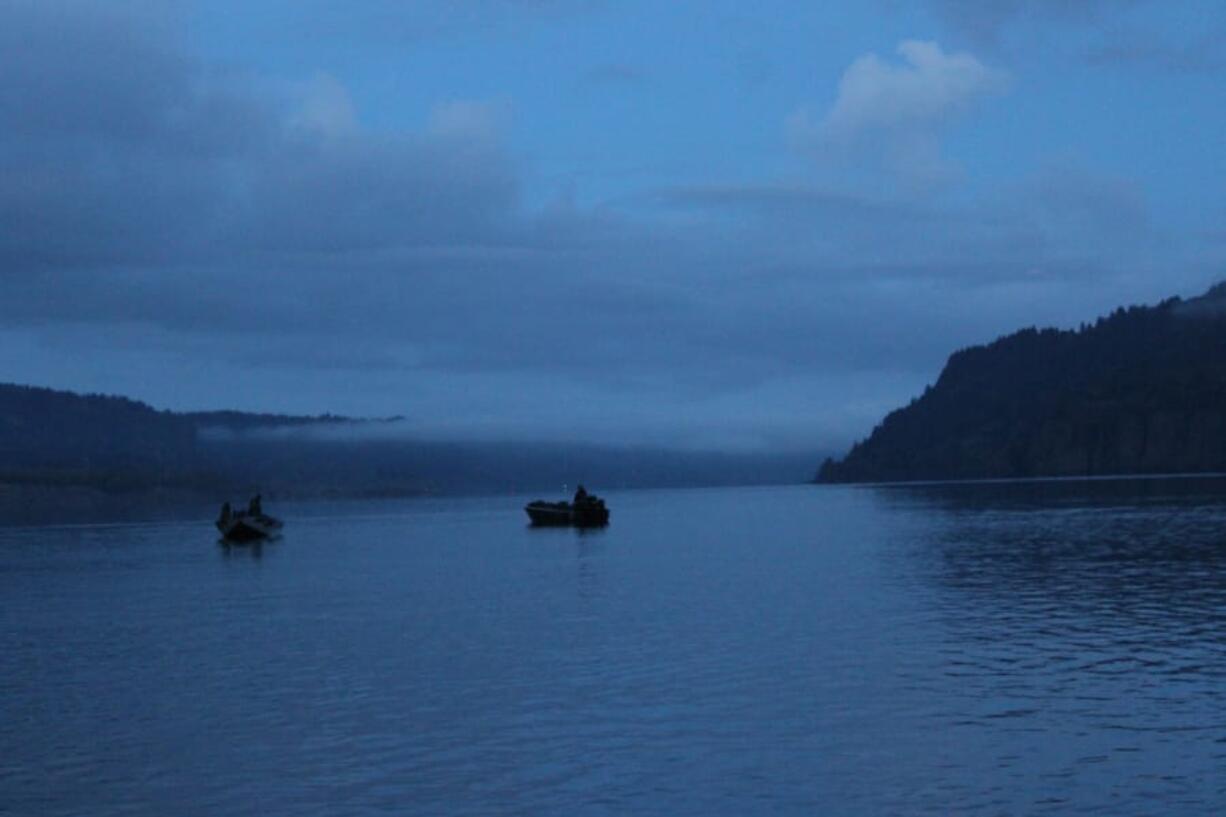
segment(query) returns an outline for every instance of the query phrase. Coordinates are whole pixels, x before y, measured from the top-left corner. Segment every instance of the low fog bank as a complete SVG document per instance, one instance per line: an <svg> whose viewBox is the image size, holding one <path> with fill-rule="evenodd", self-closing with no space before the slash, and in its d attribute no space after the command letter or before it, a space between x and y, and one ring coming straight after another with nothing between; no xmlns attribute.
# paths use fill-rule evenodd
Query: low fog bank
<svg viewBox="0 0 1226 817"><path fill-rule="evenodd" d="M492 440L439 441L413 435L413 427L401 418L359 421L333 415L307 417L236 412L173 413L121 397L79 394L0 383L0 525L156 517L174 508L174 517L211 515L224 499L240 500L257 491L272 498L325 498L539 493L557 497L581 481L594 490L806 482L827 452L805 447L746 446L731 433L725 444L696 449L694 436L667 440L675 445L613 445L589 443Z"/></svg>
<svg viewBox="0 0 1226 817"><path fill-rule="evenodd" d="M236 489L258 489L272 495L300 498L342 496L388 496L543 493L557 494L581 481L594 490L666 487L789 484L810 481L819 452L722 452L519 442L445 442L386 439L312 439L299 436L221 435L203 435L200 447L203 464L211 472L228 476L226 481Z"/></svg>
<svg viewBox="0 0 1226 817"><path fill-rule="evenodd" d="M851 445L851 434L817 431L806 425L784 421L765 427L755 422L740 423L701 421L693 417L683 423L671 416L637 424L587 423L580 421L519 423L512 421L470 424L425 422L399 416L386 418L352 418L333 415L298 417L216 412L184 415L196 421L197 438L206 443L369 444L434 447L448 450L490 448L591 450L614 453L702 455L718 453L758 460L786 457L801 449L808 452ZM823 441L821 448L814 446L814 439Z"/></svg>

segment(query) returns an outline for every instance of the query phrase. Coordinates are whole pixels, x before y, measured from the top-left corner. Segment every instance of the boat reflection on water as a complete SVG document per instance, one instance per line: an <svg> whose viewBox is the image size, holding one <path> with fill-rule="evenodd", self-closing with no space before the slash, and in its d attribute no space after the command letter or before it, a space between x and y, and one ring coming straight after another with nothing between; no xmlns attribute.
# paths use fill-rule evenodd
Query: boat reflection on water
<svg viewBox="0 0 1226 817"><path fill-rule="evenodd" d="M264 554L264 541L258 541L247 543L236 543L220 537L217 543L224 559L249 559L255 561L262 561Z"/></svg>

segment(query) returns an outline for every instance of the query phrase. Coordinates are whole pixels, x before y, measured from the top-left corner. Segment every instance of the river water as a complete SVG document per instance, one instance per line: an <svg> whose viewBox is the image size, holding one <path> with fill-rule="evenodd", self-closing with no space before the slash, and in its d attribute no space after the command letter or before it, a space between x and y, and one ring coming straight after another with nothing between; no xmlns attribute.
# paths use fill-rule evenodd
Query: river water
<svg viewBox="0 0 1226 817"><path fill-rule="evenodd" d="M285 536L259 548L222 548L207 521L0 529L0 814L352 815L1141 814L1219 814L1226 795L1226 479L1167 479L907 487L798 487L632 492L608 495L613 524L601 531L530 530L519 497L281 506Z"/></svg>

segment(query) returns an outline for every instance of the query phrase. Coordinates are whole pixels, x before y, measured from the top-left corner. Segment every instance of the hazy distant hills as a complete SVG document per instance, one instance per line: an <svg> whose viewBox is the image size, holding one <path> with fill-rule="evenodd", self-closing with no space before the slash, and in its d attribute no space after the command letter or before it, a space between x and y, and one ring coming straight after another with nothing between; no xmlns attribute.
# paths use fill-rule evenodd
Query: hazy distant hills
<svg viewBox="0 0 1226 817"><path fill-rule="evenodd" d="M225 427L239 433L253 429L285 429L339 424L350 421L334 416L300 417L235 412L177 413L156 410L143 403L116 396L86 395L27 386L0 384L0 482L52 485L87 485L109 490L157 487L193 488L231 482L219 446L211 444L202 430Z"/></svg>
<svg viewBox="0 0 1226 817"><path fill-rule="evenodd" d="M1075 331L1025 329L991 343L958 351L949 359L937 382L904 408L894 411L840 461L826 460L818 474L818 482L892 481L1226 471L1226 287L1223 283L1197 299L1172 298L1155 306L1121 309Z"/></svg>
<svg viewBox="0 0 1226 817"><path fill-rule="evenodd" d="M813 461L813 452L782 455L740 455L529 442L445 442L416 438L407 433L402 418L362 420L326 415L311 417L245 413L236 411L173 413L120 397L78 394L35 387L0 384L0 519L11 518L35 500L56 508L68 496L84 497L79 504L90 504L89 496L155 492L170 497L239 498L256 490L275 497L374 496L535 491L554 493L583 480L595 489L804 481Z"/></svg>

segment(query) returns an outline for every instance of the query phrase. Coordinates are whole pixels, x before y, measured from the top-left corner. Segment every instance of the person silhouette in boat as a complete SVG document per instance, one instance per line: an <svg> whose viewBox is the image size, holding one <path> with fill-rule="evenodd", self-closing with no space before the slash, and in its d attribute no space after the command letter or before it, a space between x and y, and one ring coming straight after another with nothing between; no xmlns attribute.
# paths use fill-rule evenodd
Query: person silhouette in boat
<svg viewBox="0 0 1226 817"><path fill-rule="evenodd" d="M261 495L258 494L250 499L248 507L248 514L254 516L262 515L262 508Z"/></svg>
<svg viewBox="0 0 1226 817"><path fill-rule="evenodd" d="M583 485L579 484L573 498L573 505L580 506L584 504L588 501L589 495Z"/></svg>

